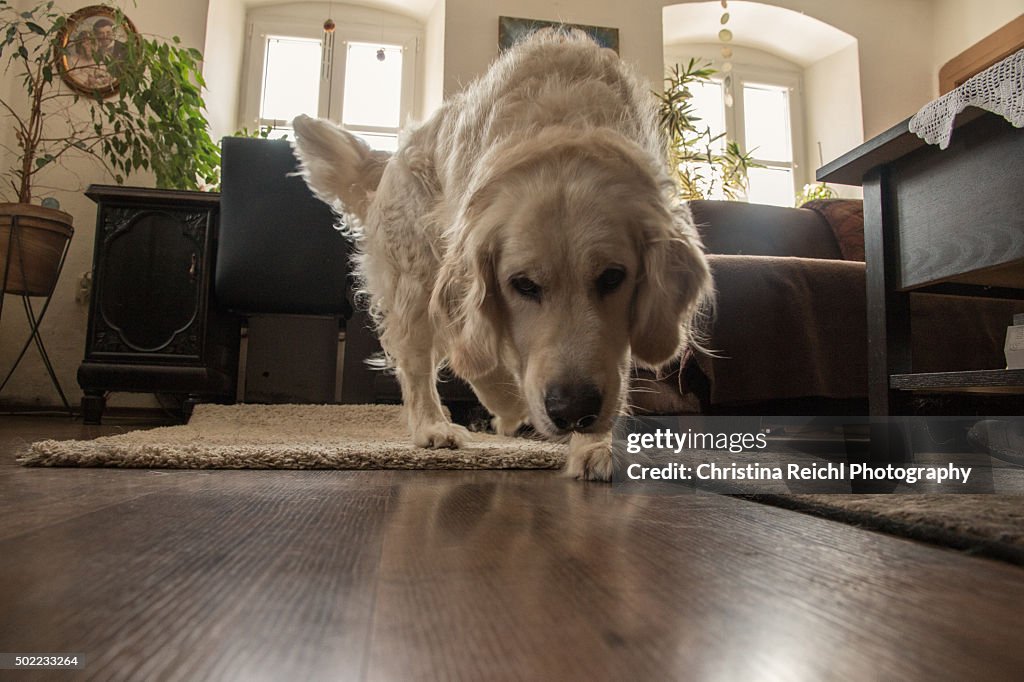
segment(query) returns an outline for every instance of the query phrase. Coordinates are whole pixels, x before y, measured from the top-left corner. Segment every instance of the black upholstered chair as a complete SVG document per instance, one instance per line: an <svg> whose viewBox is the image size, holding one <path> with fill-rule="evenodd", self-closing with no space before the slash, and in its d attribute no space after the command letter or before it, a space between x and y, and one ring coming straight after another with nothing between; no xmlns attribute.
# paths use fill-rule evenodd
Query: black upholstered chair
<svg viewBox="0 0 1024 682"><path fill-rule="evenodd" d="M327 315L348 318L352 312L347 289L349 244L333 227L336 221L328 206L314 197L301 177L296 176L297 162L289 141L228 137L222 141L222 190L220 208L219 246L215 274L215 289L218 299L230 308L247 313Z"/></svg>
<svg viewBox="0 0 1024 682"><path fill-rule="evenodd" d="M263 383L266 375L304 375L312 387L291 381L283 391L265 387L238 398L262 402L305 402L334 400L344 403L400 402L401 394L394 376L370 369L364 361L382 349L365 312L351 306L350 242L334 228L338 220L328 207L312 195L302 178L295 175L298 164L288 141L231 137L222 141L222 186L218 253L215 274L215 293L221 304L249 319L246 341L248 348L243 356L249 383ZM438 388L453 414L464 418L477 402L468 385L449 376ZM344 329L344 360L339 363L331 344ZM324 396L324 384L315 377L328 378L334 396Z"/></svg>
<svg viewBox="0 0 1024 682"><path fill-rule="evenodd" d="M298 165L289 141L229 137L222 140L222 185L218 250L215 272L215 294L220 303L249 320L243 335L243 378L239 399L263 402L323 402L337 400L344 391L337 383L340 333L352 314L348 283L350 242L334 228L336 220L329 207L312 195L302 178L294 174Z"/></svg>

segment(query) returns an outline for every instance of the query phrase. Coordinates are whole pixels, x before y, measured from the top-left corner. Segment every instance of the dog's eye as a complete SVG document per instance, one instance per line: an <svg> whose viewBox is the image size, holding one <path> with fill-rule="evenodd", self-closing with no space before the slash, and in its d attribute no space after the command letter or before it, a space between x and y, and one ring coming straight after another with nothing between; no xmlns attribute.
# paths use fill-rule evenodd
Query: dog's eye
<svg viewBox="0 0 1024 682"><path fill-rule="evenodd" d="M527 277L520 276L511 279L510 284L518 293L527 298L540 301L541 289L539 285Z"/></svg>
<svg viewBox="0 0 1024 682"><path fill-rule="evenodd" d="M627 275L624 270L620 268L608 268L598 277L596 283L598 292L602 295L608 294L614 291L621 285Z"/></svg>

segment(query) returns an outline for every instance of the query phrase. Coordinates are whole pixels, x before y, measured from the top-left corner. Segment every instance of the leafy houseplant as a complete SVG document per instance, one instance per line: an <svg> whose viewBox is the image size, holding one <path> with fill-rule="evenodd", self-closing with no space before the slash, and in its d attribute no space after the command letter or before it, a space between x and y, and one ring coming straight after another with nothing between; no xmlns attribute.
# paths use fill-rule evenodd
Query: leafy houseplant
<svg viewBox="0 0 1024 682"><path fill-rule="evenodd" d="M824 182L813 184L806 184L801 192L797 194L795 205L798 207L810 201L817 200L824 200L837 198L837 192Z"/></svg>
<svg viewBox="0 0 1024 682"><path fill-rule="evenodd" d="M218 145L216 159L210 168L208 172L204 174L203 181L200 188L206 191L210 191L219 192L221 188L221 152L220 145ZM269 125L250 130L246 127L241 128L232 133L231 137L242 137L247 138L268 140L273 132L273 127ZM287 139L288 135L284 135L277 139Z"/></svg>
<svg viewBox="0 0 1024 682"><path fill-rule="evenodd" d="M8 91L0 93L0 115L7 129L13 129L14 144L2 146L4 163L0 167L0 195L17 203L0 205L0 267L9 262L20 263L24 253L7 252L9 242L21 241L28 233L12 239L10 215L18 215L18 206L31 203L43 186L40 181L51 169L77 157L94 158L118 185L133 171L152 170L158 186L195 189L201 178L208 177L219 160L218 148L209 137L202 96L201 55L198 50L183 47L177 37L168 42L142 37L130 30L116 57L102 57L94 50L71 66L64 57L73 46L68 39L76 19L56 9L52 1L21 12L7 0L0 0L0 62L12 82ZM63 77L69 70L100 68L116 76L116 84L91 91L70 87ZM119 9L109 8L115 28L130 24ZM52 218L67 222L67 238L71 238L69 215L56 211ZM45 209L35 206L33 214Z"/></svg>
<svg viewBox="0 0 1024 682"><path fill-rule="evenodd" d="M699 64L696 59L690 59L686 65L674 65L665 81L665 91L658 93L660 122L668 137L670 162L678 177L681 196L684 200L705 199L720 194L731 200L738 199L747 192L749 168L761 167L753 161L751 155L743 151L735 141L723 140L724 133L715 136L696 114L692 100L691 84L710 79L716 72L709 63Z"/></svg>

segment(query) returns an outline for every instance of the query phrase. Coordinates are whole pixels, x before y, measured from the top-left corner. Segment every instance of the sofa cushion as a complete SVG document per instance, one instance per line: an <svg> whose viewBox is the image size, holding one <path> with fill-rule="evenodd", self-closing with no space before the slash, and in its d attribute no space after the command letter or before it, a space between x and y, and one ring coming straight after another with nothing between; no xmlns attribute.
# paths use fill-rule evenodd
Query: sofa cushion
<svg viewBox="0 0 1024 682"><path fill-rule="evenodd" d="M814 200L804 203L801 208L813 210L821 215L830 226L838 243L844 259L854 261L865 261L864 248L863 201L850 199L828 199L826 200Z"/></svg>
<svg viewBox="0 0 1024 682"><path fill-rule="evenodd" d="M812 210L779 207L741 202L696 200L689 203L696 224L708 253L728 255L763 256L784 256L825 259L842 259L843 255L830 227L821 215Z"/></svg>

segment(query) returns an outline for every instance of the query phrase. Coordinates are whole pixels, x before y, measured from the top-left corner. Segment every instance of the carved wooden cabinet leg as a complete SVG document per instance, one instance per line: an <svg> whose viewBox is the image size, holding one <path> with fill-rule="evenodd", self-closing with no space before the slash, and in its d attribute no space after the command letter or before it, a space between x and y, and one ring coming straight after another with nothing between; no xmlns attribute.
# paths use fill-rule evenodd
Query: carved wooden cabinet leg
<svg viewBox="0 0 1024 682"><path fill-rule="evenodd" d="M84 424L95 425L101 424L102 415L105 408L105 399L103 391L86 391L81 400L81 410Z"/></svg>

